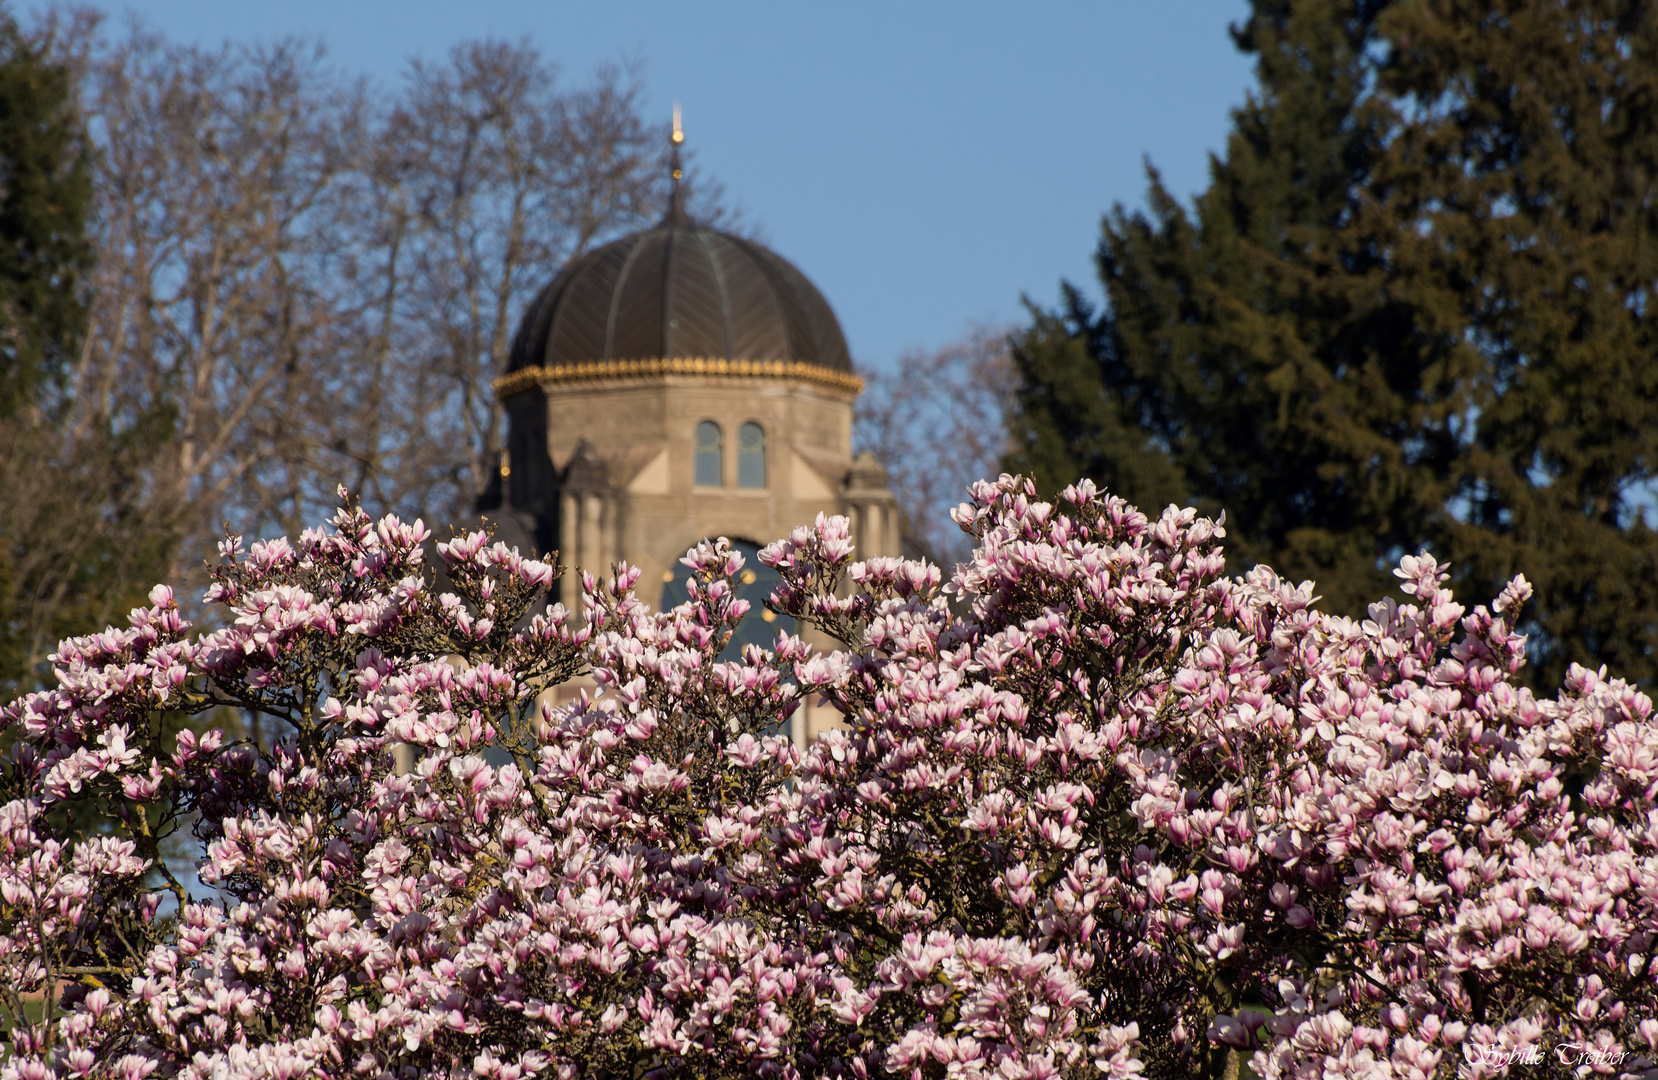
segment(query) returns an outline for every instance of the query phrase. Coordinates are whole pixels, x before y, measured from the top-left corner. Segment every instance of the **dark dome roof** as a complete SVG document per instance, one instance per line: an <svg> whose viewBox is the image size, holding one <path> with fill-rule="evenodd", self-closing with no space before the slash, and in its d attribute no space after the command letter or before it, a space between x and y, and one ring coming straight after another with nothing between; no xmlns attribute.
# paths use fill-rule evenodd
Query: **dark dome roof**
<svg viewBox="0 0 1658 1080"><path fill-rule="evenodd" d="M761 245L693 223L676 206L667 219L654 228L626 236L571 261L530 304L514 340L507 371L605 361L692 358L733 361L785 361L850 374L852 369L845 339L835 315L823 296L796 267Z"/></svg>

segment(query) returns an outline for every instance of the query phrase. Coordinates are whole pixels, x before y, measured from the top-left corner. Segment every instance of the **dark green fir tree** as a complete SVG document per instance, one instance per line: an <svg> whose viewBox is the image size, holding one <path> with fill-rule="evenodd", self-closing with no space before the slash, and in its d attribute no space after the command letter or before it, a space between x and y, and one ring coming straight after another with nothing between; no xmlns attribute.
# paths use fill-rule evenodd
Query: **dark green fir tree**
<svg viewBox="0 0 1658 1080"><path fill-rule="evenodd" d="M1387 571L1398 556L1425 546L1452 564L1460 592L1471 603L1490 599L1510 575L1523 572L1538 590L1530 609L1534 678L1547 685L1573 660L1651 683L1658 674L1658 484L1658 12L1632 0L1481 3L1429 0L1406 3L1258 0L1234 37L1256 59L1257 87L1235 116L1226 151L1189 212L1152 179L1148 214L1116 210L1105 220L1098 260L1108 307L1095 314L1070 289L1059 312L1040 312L1014 343L1023 384L1011 462L1051 488L1085 474L1148 506L1174 498L1228 514L1229 545L1239 567L1266 561L1291 578L1315 578L1326 609L1358 616L1392 585Z"/></svg>

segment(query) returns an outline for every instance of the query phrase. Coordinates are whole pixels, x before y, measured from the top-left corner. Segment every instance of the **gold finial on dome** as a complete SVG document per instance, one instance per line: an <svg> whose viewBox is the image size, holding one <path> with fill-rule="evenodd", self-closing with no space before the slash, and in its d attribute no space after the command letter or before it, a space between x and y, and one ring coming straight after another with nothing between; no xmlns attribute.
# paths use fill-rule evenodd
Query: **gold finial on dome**
<svg viewBox="0 0 1658 1080"><path fill-rule="evenodd" d="M671 138L670 171L672 183L668 212L664 220L664 224L684 225L690 223L683 206L683 198L680 185L683 174L681 147L684 137L680 104L676 102L673 108L673 120Z"/></svg>

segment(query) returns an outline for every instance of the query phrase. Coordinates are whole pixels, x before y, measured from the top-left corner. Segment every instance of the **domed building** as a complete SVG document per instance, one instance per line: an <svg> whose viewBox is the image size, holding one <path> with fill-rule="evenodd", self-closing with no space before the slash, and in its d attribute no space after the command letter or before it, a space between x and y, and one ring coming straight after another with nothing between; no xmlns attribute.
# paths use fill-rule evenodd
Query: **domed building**
<svg viewBox="0 0 1658 1080"><path fill-rule="evenodd" d="M494 384L509 421L500 495L479 505L490 518L515 517L540 551L556 550L565 566L602 574L619 559L641 567L640 595L672 605L684 597L682 554L703 538L726 536L752 552L822 513L848 515L860 557L899 554L898 515L882 466L869 454L852 457L852 406L860 388L840 325L827 300L799 269L762 245L699 224L687 216L681 199L676 130L673 194L662 222L586 253L565 266L529 305L515 337L507 372ZM772 575L751 557L742 578L754 608L739 637L759 641L774 640L777 618L761 605ZM560 599L573 608L579 598L579 576L566 574Z"/></svg>

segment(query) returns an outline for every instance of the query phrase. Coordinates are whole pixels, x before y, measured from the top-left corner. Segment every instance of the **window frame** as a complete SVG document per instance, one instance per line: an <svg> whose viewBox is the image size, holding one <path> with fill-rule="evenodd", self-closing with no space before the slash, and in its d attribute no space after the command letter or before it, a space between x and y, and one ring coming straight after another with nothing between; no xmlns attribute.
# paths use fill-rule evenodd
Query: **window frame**
<svg viewBox="0 0 1658 1080"><path fill-rule="evenodd" d="M746 420L739 426L737 440L737 488L747 490L766 490L769 486L769 468L766 431L764 425L755 420ZM746 483L744 475L745 459L749 461L758 460L759 482L754 484ZM751 430L758 433L758 451L745 450L744 434Z"/></svg>
<svg viewBox="0 0 1658 1080"><path fill-rule="evenodd" d="M704 419L698 422L693 431L693 488L725 488L724 475L724 429L716 420ZM713 483L703 482L703 466L709 459L713 462L715 479ZM711 449L705 448L702 435L710 429L713 433L714 441Z"/></svg>

